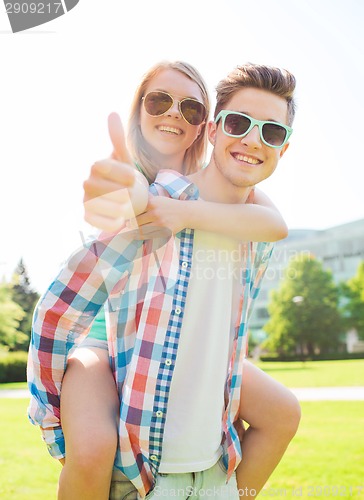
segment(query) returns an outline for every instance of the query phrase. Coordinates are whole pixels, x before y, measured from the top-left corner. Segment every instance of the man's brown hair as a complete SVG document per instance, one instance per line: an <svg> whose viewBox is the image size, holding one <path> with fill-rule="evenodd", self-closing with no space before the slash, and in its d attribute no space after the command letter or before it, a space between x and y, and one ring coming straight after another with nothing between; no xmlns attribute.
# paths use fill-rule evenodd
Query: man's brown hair
<svg viewBox="0 0 364 500"><path fill-rule="evenodd" d="M265 90L270 92L285 99L287 103L287 123L290 127L293 122L295 111L294 92L296 84L295 77L289 71L275 67L250 63L240 66L238 66L223 79L219 83L216 88L217 92L216 101L216 105L214 117L216 118L217 114L226 106L235 93L244 88L255 88Z"/></svg>

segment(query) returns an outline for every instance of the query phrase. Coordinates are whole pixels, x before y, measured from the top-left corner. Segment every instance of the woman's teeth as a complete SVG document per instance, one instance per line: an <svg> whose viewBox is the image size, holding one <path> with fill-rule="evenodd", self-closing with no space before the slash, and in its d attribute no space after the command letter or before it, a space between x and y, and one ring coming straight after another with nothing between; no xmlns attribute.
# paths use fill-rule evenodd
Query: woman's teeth
<svg viewBox="0 0 364 500"><path fill-rule="evenodd" d="M158 127L158 129L163 132L166 132L171 133L176 135L180 135L182 132L181 130L173 127L165 126L162 126Z"/></svg>

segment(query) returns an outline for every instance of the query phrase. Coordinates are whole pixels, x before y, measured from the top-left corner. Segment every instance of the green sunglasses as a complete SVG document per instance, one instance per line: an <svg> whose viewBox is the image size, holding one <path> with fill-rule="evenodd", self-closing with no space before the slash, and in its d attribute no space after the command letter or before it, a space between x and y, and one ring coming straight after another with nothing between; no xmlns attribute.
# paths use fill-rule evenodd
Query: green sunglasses
<svg viewBox="0 0 364 500"><path fill-rule="evenodd" d="M263 121L254 119L249 116L239 112L225 110L221 110L215 118L215 124L222 118L222 129L225 135L238 138L246 136L251 131L256 124L259 130L261 140L267 146L275 148L281 148L286 144L293 131L293 129L283 124L271 121Z"/></svg>

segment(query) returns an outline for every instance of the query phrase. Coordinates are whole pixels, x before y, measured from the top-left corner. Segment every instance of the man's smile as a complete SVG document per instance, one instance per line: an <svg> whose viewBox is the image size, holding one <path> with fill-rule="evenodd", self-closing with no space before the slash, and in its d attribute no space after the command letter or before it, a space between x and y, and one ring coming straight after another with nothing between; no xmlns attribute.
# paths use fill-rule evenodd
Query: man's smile
<svg viewBox="0 0 364 500"><path fill-rule="evenodd" d="M234 152L230 154L237 160L240 161L253 165L257 165L263 163L262 161L254 157L246 155L247 154L235 153Z"/></svg>

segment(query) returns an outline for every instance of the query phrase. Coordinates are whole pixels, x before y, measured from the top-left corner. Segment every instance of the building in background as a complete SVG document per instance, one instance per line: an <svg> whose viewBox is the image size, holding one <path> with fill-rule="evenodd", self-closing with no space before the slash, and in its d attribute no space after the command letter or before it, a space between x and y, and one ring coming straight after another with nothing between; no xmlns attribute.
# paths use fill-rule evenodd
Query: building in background
<svg viewBox="0 0 364 500"><path fill-rule="evenodd" d="M359 264L364 258L364 218L356 221L322 230L290 230L288 237L276 244L270 263L263 281L261 290L256 302L250 323L250 328L255 338L262 339L266 336L262 329L269 317L267 309L270 291L278 288L280 282L283 278L290 259L301 253L308 253L323 263L324 268L331 270L336 283L348 280L356 274ZM355 330L348 333L347 347L349 352L364 350L364 342L359 342Z"/></svg>

